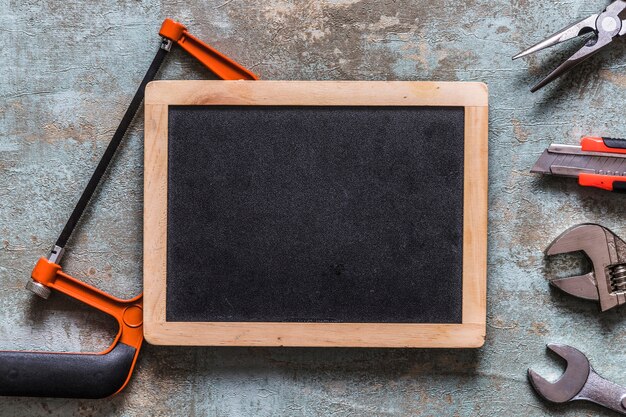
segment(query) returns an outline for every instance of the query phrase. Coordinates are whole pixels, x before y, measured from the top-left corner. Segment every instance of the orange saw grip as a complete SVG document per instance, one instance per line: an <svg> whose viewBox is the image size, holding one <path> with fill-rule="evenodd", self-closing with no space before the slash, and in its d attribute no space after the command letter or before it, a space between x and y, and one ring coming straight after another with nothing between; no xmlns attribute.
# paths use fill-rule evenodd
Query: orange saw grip
<svg viewBox="0 0 626 417"><path fill-rule="evenodd" d="M626 140L622 139L595 137L586 136L581 139L581 150L588 152L613 153L626 154Z"/></svg>
<svg viewBox="0 0 626 417"><path fill-rule="evenodd" d="M170 40L180 46L190 54L197 59L207 68L216 74L219 78L227 80L255 80L259 77L236 62L190 34L185 26L171 19L165 19L159 32L160 36Z"/></svg>
<svg viewBox="0 0 626 417"><path fill-rule="evenodd" d="M121 342L139 349L143 340L142 326L143 322L142 294L128 300L123 300L112 296L98 289L76 279L63 272L60 266L43 257L41 257L32 272L32 279L50 288L54 289L97 309L115 318L119 325L119 331L114 342Z"/></svg>
<svg viewBox="0 0 626 417"><path fill-rule="evenodd" d="M626 192L626 177L622 176L615 176L598 174L584 173L580 173L578 179L579 185L584 186L594 187L610 191L621 192Z"/></svg>

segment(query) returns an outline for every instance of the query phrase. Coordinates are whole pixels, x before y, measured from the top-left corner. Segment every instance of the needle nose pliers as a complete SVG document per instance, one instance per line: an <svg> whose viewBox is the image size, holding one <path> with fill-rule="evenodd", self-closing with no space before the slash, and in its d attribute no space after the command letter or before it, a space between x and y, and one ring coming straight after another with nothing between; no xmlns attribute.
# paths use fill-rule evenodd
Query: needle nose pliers
<svg viewBox="0 0 626 417"><path fill-rule="evenodd" d="M535 92L582 62L594 55L617 38L626 33L626 26L624 22L626 18L626 0L616 0L609 4L604 11L592 15L574 24L563 29L546 39L514 56L513 59L517 59L574 38L592 33L591 38L573 55L532 88L530 92Z"/></svg>

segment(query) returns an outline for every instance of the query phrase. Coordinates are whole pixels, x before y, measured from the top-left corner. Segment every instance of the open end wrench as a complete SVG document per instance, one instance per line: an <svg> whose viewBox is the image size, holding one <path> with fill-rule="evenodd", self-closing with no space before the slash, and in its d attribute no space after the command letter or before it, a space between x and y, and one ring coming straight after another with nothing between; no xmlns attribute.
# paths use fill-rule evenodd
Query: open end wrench
<svg viewBox="0 0 626 417"><path fill-rule="evenodd" d="M554 403L564 403L574 401L589 401L620 413L626 416L626 388L613 383L599 376L591 366L586 356L581 352L571 346L559 344L548 344L547 348L567 361L567 367L565 372L556 382L549 382L531 369L528 370L528 377L535 391L543 398Z"/></svg>
<svg viewBox="0 0 626 417"><path fill-rule="evenodd" d="M599 301L601 310L605 311L622 304L626 303L626 243L610 230L598 224L580 224L569 229L560 235L545 251L548 256L573 252L582 251L592 261L593 271L583 275L564 278L551 279L550 283L554 286L575 297Z"/></svg>

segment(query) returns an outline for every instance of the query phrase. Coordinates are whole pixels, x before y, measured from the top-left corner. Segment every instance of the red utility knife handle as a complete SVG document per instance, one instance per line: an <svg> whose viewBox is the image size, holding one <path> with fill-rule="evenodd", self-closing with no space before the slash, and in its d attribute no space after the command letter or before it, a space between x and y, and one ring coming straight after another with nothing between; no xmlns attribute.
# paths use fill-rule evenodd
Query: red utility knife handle
<svg viewBox="0 0 626 417"><path fill-rule="evenodd" d="M583 137L581 140L581 145L582 151L593 152L626 154L626 139L617 138L599 137Z"/></svg>
<svg viewBox="0 0 626 417"><path fill-rule="evenodd" d="M168 18L164 20L159 33L162 37L166 38L177 44L201 62L207 68L213 72L219 77L226 80L255 80L259 78L256 75L236 62L195 37L188 32L186 27L180 23Z"/></svg>
<svg viewBox="0 0 626 417"><path fill-rule="evenodd" d="M587 152L609 153L616 154L626 154L626 139L602 137L583 137L581 140L581 150ZM610 191L621 192L626 192L626 177L622 176L598 174L582 173L579 176L579 185L594 187Z"/></svg>
<svg viewBox="0 0 626 417"><path fill-rule="evenodd" d="M579 185L600 188L605 190L626 193L626 177L622 176L615 176L598 174L580 173L578 179Z"/></svg>

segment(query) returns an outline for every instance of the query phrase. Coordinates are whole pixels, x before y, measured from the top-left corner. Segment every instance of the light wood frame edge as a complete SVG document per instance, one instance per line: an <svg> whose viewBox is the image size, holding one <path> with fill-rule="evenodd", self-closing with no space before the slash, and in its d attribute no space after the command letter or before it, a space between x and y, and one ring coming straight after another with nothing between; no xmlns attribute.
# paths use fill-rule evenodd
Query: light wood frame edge
<svg viewBox="0 0 626 417"><path fill-rule="evenodd" d="M244 81L156 81L147 85L145 113L144 238L144 336L149 343L160 345L264 346L334 347L410 347L414 348L479 347L484 344L486 329L487 215L488 169L488 95L486 85L481 83L391 82L332 81L321 82L299 81L254 81L254 86ZM254 105L383 105L465 106L463 304L462 324L340 323L166 322L166 258L168 105L191 105L225 104Z"/></svg>

